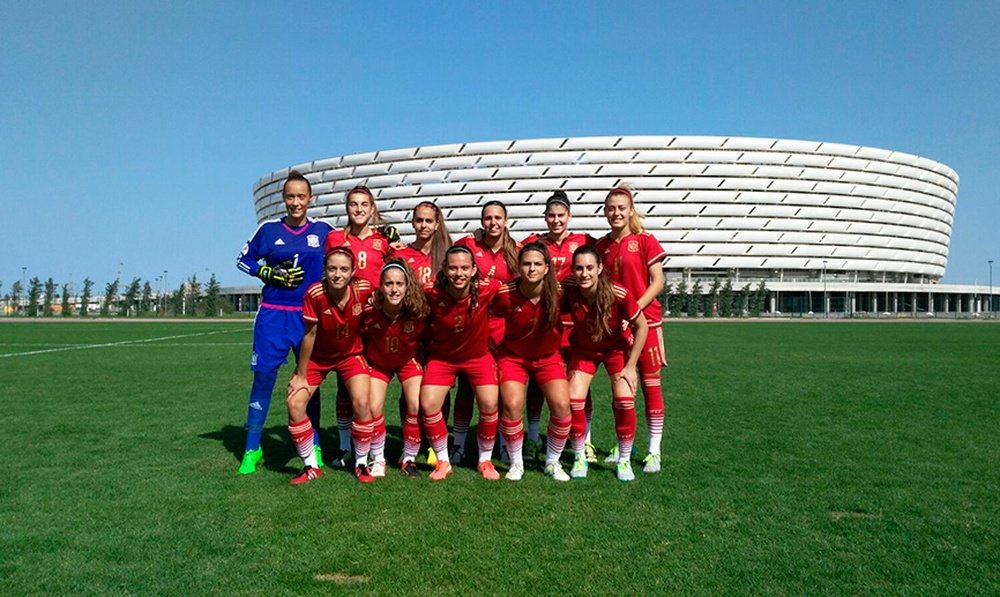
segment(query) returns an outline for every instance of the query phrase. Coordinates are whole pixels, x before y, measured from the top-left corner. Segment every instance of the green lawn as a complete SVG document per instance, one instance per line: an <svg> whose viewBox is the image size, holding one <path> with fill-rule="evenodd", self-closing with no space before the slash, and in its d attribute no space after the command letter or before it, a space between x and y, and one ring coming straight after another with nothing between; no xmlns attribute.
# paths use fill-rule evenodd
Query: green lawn
<svg viewBox="0 0 1000 597"><path fill-rule="evenodd" d="M371 486L361 486L348 473L332 471L304 488L287 484L300 465L287 438L285 411L277 392L269 420L263 469L248 478L236 475L248 389L249 323L55 322L0 324L0 444L6 448L0 472L0 577L2 594L289 594L312 593L483 594L620 594L817 593L995 594L1000 591L1000 372L1000 325L977 323L792 323L668 322L665 326L670 367L665 375L667 404L664 472L623 486L603 464L593 468L587 481L558 484L532 469L521 483L488 483L466 467L442 483L409 480L395 472ZM601 385L595 419L597 446L611 447L613 432L606 385ZM332 392L327 392L325 445L336 445ZM398 419L389 407L390 459L400 450ZM647 446L640 413L639 452Z"/></svg>

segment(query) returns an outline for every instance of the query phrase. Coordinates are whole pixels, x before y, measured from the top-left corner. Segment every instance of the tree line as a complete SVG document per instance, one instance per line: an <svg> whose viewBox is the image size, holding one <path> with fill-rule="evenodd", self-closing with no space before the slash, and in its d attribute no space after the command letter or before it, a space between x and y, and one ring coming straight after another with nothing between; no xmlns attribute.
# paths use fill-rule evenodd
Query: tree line
<svg viewBox="0 0 1000 597"><path fill-rule="evenodd" d="M216 316L233 312L233 305L229 299L220 295L221 287L213 273L204 285L194 275L183 281L175 291L155 292L150 281L135 277L125 287L118 278L106 284L102 295L95 293L95 283L89 278L84 279L82 289L78 294L74 294L70 283L57 284L51 277L43 282L39 277L34 277L25 285L19 280L10 285L8 292L0 296L6 314L12 316L43 317L99 316L104 317L183 316ZM0 280L0 293L5 285Z"/></svg>
<svg viewBox="0 0 1000 597"><path fill-rule="evenodd" d="M723 285L716 277L707 289L702 284L701 280L697 280L689 287L687 281L683 279L675 284L667 283L659 298L664 310L664 317L720 317L724 318L749 316L758 317L766 311L771 292L762 280L755 289L748 283L740 289L733 288L732 281L727 279Z"/></svg>

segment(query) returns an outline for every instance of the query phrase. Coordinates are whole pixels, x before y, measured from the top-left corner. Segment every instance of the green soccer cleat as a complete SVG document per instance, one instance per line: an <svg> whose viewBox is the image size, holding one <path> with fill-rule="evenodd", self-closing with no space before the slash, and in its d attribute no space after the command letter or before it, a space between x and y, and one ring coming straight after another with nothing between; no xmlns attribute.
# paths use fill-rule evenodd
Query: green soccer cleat
<svg viewBox="0 0 1000 597"><path fill-rule="evenodd" d="M587 461L591 463L598 463L598 458L596 452L595 446L590 442L585 442L585 453Z"/></svg>
<svg viewBox="0 0 1000 597"><path fill-rule="evenodd" d="M649 453L643 460L644 464L643 471L645 473L658 473L661 469L661 458L660 454Z"/></svg>
<svg viewBox="0 0 1000 597"><path fill-rule="evenodd" d="M324 462L323 462L321 446L315 444L314 448L314 452L316 457L317 463L317 468L324 468Z"/></svg>
<svg viewBox="0 0 1000 597"><path fill-rule="evenodd" d="M616 473L618 480L622 482L630 482L635 480L635 476L631 466L631 462L627 460L618 463Z"/></svg>
<svg viewBox="0 0 1000 597"><path fill-rule="evenodd" d="M259 447L255 450L247 450L244 454L242 461L238 469L238 474L245 475L253 474L256 470L256 465L262 460L262 448Z"/></svg>
<svg viewBox="0 0 1000 597"><path fill-rule="evenodd" d="M570 472L570 477L574 479L585 479L588 474L589 464L585 457L575 459Z"/></svg>

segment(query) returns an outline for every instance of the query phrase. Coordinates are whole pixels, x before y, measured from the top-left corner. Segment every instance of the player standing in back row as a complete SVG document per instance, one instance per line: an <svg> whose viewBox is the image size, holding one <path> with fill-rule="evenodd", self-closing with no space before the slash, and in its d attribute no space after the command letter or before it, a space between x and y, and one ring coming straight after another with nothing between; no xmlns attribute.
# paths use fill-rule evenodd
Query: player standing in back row
<svg viewBox="0 0 1000 597"><path fill-rule="evenodd" d="M303 293L308 286L321 279L323 270L324 241L332 229L326 222L308 220L307 210L313 198L310 182L299 172L292 170L282 187L286 214L283 218L262 223L243 248L237 263L240 270L263 281L261 304L255 319L251 365L254 374L246 420L247 433L244 456L238 470L239 474L253 474L262 456L260 443L279 367L286 362L288 352L291 348L297 359L304 328L302 317ZM319 429L320 397L318 391L309 402L307 410L314 429Z"/></svg>
<svg viewBox="0 0 1000 597"><path fill-rule="evenodd" d="M611 190L605 198L604 213L611 230L598 241L597 247L612 281L625 287L643 310L649 330L638 364L639 380L645 399L645 410L649 440L649 451L644 460L644 473L659 473L661 466L661 442L664 418L664 403L661 386L661 369L666 365L662 331L662 309L657 297L664 287L664 276L661 263L666 257L666 252L655 238L644 229L640 214L635 210L633 195L629 187L624 185ZM606 462L618 462L617 447L608 458Z"/></svg>

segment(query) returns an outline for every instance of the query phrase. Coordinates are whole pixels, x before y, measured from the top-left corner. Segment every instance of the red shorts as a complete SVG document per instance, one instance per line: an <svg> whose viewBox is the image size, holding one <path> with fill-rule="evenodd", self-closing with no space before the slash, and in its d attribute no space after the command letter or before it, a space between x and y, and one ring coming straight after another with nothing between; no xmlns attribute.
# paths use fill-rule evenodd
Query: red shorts
<svg viewBox="0 0 1000 597"><path fill-rule="evenodd" d="M339 381L345 382L355 376L364 374L368 375L370 371L369 365L363 355L353 355L334 361L326 361L318 363L310 360L307 366L307 383L311 386L319 386L331 371L336 371Z"/></svg>
<svg viewBox="0 0 1000 597"><path fill-rule="evenodd" d="M596 373L598 365L603 363L607 373L610 376L617 374L623 370L627 361L627 355L625 351L619 350L613 350L602 353L577 353L571 352L569 358L568 368L570 372L579 371L592 375Z"/></svg>
<svg viewBox="0 0 1000 597"><path fill-rule="evenodd" d="M666 364L662 326L658 326L654 328L649 327L647 338L642 352L638 360L637 369L643 372L652 372L664 367Z"/></svg>
<svg viewBox="0 0 1000 597"><path fill-rule="evenodd" d="M411 358L402 365L393 369L382 368L375 364L371 364L371 370L370 374L373 379L378 379L386 383L390 381L394 375L398 376L401 383L415 377L422 376L424 371L422 366L415 358Z"/></svg>
<svg viewBox="0 0 1000 597"><path fill-rule="evenodd" d="M539 386L557 380L567 380L566 367L561 355L557 353L544 357L535 359L528 359L501 351L498 360L499 378L501 382L512 381L526 384L531 376Z"/></svg>
<svg viewBox="0 0 1000 597"><path fill-rule="evenodd" d="M463 361L452 361L433 357L429 357L426 364L422 384L424 386L453 386L456 376L460 373L466 376L473 387L489 385L498 385L496 361L491 353L487 352L483 356Z"/></svg>

